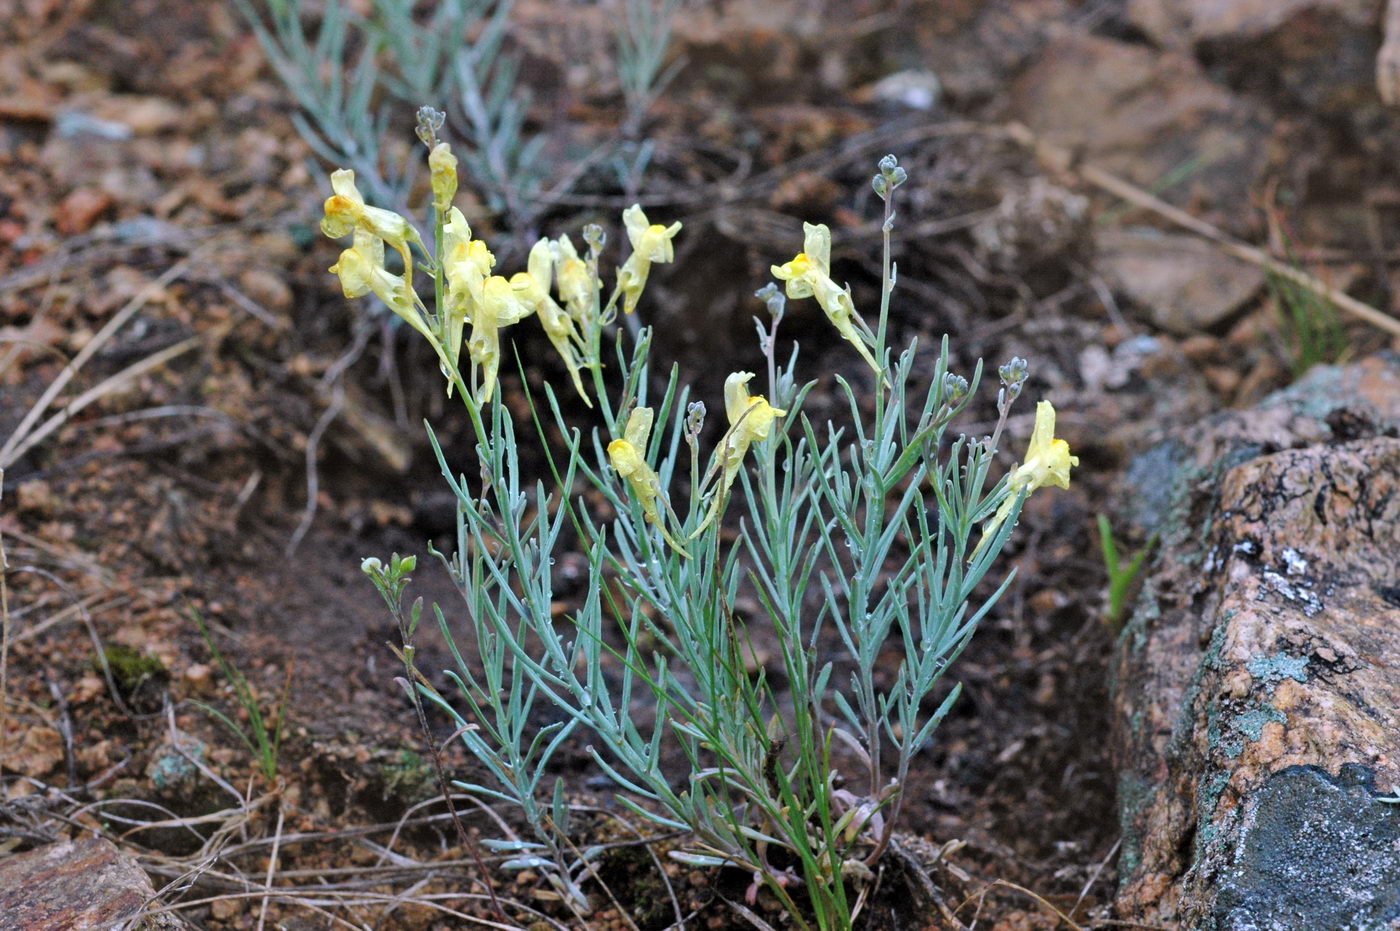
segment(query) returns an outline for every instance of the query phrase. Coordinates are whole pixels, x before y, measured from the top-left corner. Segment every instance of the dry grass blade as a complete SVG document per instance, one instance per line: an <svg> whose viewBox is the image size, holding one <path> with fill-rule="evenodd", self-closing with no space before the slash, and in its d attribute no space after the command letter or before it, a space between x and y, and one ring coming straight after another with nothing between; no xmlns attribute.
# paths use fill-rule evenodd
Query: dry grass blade
<svg viewBox="0 0 1400 931"><path fill-rule="evenodd" d="M142 289L127 302L75 356L46 389L26 414L4 445L0 449L0 469L10 465L16 457L15 449L25 442L36 424L56 398L89 360L137 313L164 287L182 275L207 250L207 246L192 253L172 266Z"/></svg>
<svg viewBox="0 0 1400 931"><path fill-rule="evenodd" d="M157 352L123 369L82 394L26 436L11 449L6 464L12 463L49 436L79 411L138 377L195 348L205 341L217 341L229 330L226 324L207 335L191 337Z"/></svg>
<svg viewBox="0 0 1400 931"><path fill-rule="evenodd" d="M1007 137L1030 148L1048 166L1058 171L1076 174L1094 186L1140 208L1153 213L1216 244L1222 252L1258 267L1326 299L1342 310L1396 336L1400 336L1400 320L1329 286L1317 277L1276 259L1259 249L1236 240L1209 223L1167 203L1146 191L1092 164L1077 164L1072 154L1038 138L1024 125L1013 123L1002 128Z"/></svg>
<svg viewBox="0 0 1400 931"><path fill-rule="evenodd" d="M11 634L7 583L8 565L5 548L3 531L0 529L0 760L5 758L5 742L8 731L8 656ZM4 470L0 467L0 502L3 502L4 486Z"/></svg>
<svg viewBox="0 0 1400 931"><path fill-rule="evenodd" d="M1026 895L1050 911L1074 931L1086 931L1083 927L1051 903L1035 892L1022 886L1003 879L997 879L987 884L964 900L955 910L955 914L961 910L974 900L981 902L988 892L997 887L1007 888Z"/></svg>

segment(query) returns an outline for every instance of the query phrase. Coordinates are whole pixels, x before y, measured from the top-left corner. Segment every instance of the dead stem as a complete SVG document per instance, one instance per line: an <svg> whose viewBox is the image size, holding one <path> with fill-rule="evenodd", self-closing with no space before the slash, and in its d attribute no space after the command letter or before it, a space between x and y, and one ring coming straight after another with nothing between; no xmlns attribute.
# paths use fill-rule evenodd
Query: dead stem
<svg viewBox="0 0 1400 931"><path fill-rule="evenodd" d="M1089 184L1192 232L1213 243L1224 253L1258 267L1320 296L1347 313L1394 335L1400 336L1400 320L1329 286L1317 277L1272 257L1262 250L1235 240L1213 225L1178 208L1091 163L1077 163L1070 153L1038 138L1024 125L1011 122L1000 129L1007 137L1029 148L1051 169L1076 174Z"/></svg>

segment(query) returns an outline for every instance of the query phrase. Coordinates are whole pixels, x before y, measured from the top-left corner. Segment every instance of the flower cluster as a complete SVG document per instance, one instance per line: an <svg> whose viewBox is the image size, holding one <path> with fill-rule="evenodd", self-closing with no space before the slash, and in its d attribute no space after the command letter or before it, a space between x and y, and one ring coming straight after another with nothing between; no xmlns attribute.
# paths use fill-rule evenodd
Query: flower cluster
<svg viewBox="0 0 1400 931"><path fill-rule="evenodd" d="M477 403L490 402L497 384L501 354L500 336L502 329L534 314L569 373L576 392L591 405L581 371L598 364L596 334L620 296L626 313L634 312L653 263L674 261L672 240L682 226L679 222L666 226L652 224L636 204L622 215L634 251L619 270L617 287L607 308L600 308L596 248L582 259L567 234L556 240L540 239L530 250L526 270L507 276L493 273L497 261L485 242L475 237L464 214L452 204L457 190L456 160L447 143L432 141L429 158L430 180L437 222L436 255L431 253L411 221L392 211L367 205L349 168L331 174L332 195L325 203L321 229L329 238L353 237L330 271L338 276L347 298L373 294L431 343L452 391L454 383L467 388L460 375L463 346L471 366L472 396ZM414 288L415 247L427 261L421 266L433 275L438 300L431 311ZM402 270L391 271L386 262L387 248L397 252Z"/></svg>

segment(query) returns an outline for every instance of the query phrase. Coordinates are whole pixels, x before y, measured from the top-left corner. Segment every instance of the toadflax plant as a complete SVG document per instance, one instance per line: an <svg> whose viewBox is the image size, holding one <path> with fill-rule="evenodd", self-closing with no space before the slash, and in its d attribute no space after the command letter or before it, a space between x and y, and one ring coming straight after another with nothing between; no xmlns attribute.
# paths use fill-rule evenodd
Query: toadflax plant
<svg viewBox="0 0 1400 931"><path fill-rule="evenodd" d="M435 223L426 239L400 216L364 204L350 171L335 172L322 229L351 241L334 268L350 298L373 293L426 339L473 426L480 471L474 480L454 469L429 431L444 477L457 498L456 553L439 555L456 581L464 604L433 612L456 658L450 697L431 686L414 665L413 639L423 608L402 604L413 557L363 563L399 622L411 699L440 707L491 778L491 784L456 783L464 790L520 808L532 834L487 844L510 855L506 867L535 869L581 921L592 907L585 887L598 851L574 845L563 783L545 780L553 755L577 733L596 763L619 786L618 804L688 839L672 856L688 864L742 869L752 876L749 903L766 887L801 928L850 929L900 816L911 762L959 695L955 686L935 701L941 679L1011 579L977 592L1004 546L1026 496L1046 484L1067 487L1074 456L1054 435L1054 409L1042 400L1025 463L997 481L989 474L1008 413L1028 377L1024 360L1000 368L999 421L990 438L954 437L949 428L980 384L949 372L946 338L929 373L912 344L895 356L885 344L894 273L889 246L895 190L906 178L893 156L882 160L873 185L885 204L883 284L877 325L872 329L831 274L829 230L807 224L803 251L772 271L779 281L758 292L769 312L758 334L768 364L763 395L748 371L729 375L723 397L724 432L713 450L701 448L707 409L672 371L662 378L651 371L649 329L630 342L614 321L638 307L652 264L670 262L680 224L656 225L636 206L623 213L630 253L608 287L600 273L603 231L585 228L581 255L567 236L536 243L525 270L505 277L455 206L455 158L433 135L431 113L425 119ZM811 384L799 384L797 352L783 365L774 354L787 299L813 299L874 375L858 383L837 379L849 410L847 424L814 423L803 411ZM570 376L563 386L593 406L599 427L571 425L553 385L528 424L516 424L497 390L503 328L537 316ZM516 429L525 426L543 437L546 417L560 426L564 448L549 450L552 481L527 484L521 475ZM552 566L566 547L581 550L588 567L587 593L560 613ZM784 689L755 661L757 632L774 641ZM386 248L405 256L401 273L385 268ZM740 610L741 593L759 608L753 617ZM419 282L432 282L432 304L420 297ZM614 359L605 379L604 344Z"/></svg>

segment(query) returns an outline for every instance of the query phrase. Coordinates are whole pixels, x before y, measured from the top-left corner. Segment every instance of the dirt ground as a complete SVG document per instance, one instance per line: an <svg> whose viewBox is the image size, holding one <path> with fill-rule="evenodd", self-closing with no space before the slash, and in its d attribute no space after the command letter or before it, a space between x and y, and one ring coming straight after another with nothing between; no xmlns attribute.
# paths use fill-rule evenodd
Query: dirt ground
<svg viewBox="0 0 1400 931"><path fill-rule="evenodd" d="M361 557L448 547L451 510L420 424L442 423L449 455L465 454L466 425L452 422L427 353L344 298L327 270L338 248L315 230L327 172L296 133L292 104L232 7L161 0L0 1L0 196L0 440L25 444L5 469L0 507L9 625L0 735L0 855L96 829L139 858L169 906L200 928L466 927L462 913L500 921L476 864L451 830L389 647L393 624L359 568ZM905 811L906 857L932 876L942 913L892 861L866 913L866 928L955 927L1018 929L1108 926L1119 834L1109 733L1107 581L1093 518L1130 505L1113 498L1116 477L1149 429L1252 402L1291 377L1277 306L1267 293L1194 334L1168 331L1117 298L1095 265L1095 230L1143 217L1047 171L1025 148L995 131L998 97L973 95L929 112L892 105L872 90L878 77L912 61L949 12L934 1L848 4L850 14L786 32L735 0L677 28L688 64L653 112L649 212L686 223L676 267L656 276L653 314L660 358L676 358L700 391L717 397L722 372L755 364L749 295L794 248L803 218L838 230L838 266L866 307L878 282L878 231L868 179L879 156L895 151L911 175L895 243L901 286L892 319L897 342L950 335L959 370L1020 355L1033 365L1028 397L1053 397L1080 465L1070 491L1033 498L1007 555L1017 580L954 669L965 695L916 763ZM748 927L723 901L740 897L745 880L662 863L640 844L579 743L555 763L588 819L589 842L618 842L601 869L620 905L601 908L592 927L621 927L618 906L648 930L671 926L674 902L695 927ZM572 87L551 51L598 28L581 3L521 0L541 132L562 112L581 139L614 131L619 107L609 88ZM250 752L197 701L248 719L198 631L198 616L270 713L289 696L276 780L259 775ZM814 411L837 402L832 374L855 364L813 309L792 305L789 330L819 380ZM512 901L567 923L565 912L535 897L538 876L486 871L512 925L548 927ZM596 207L556 203L539 222L552 235L616 213L626 203L599 178ZM562 375L533 329L516 346L533 387ZM422 557L413 593L449 606L458 598L443 567ZM1336 275L1384 297L1390 272L1337 261ZM1386 342L1366 326L1346 327L1356 356ZM983 433L996 414L987 395L961 429ZM469 827L490 838L501 826L462 800ZM279 898L262 907L261 889L274 851ZM419 666L441 669L448 654L430 638ZM1305 244L1342 253L1356 245L1341 234ZM1015 450L1029 433L1029 404L1011 423ZM443 759L454 778L475 765L450 748ZM1114 19L1085 15L1074 27L1111 33ZM521 374L505 374L505 396L519 399Z"/></svg>

